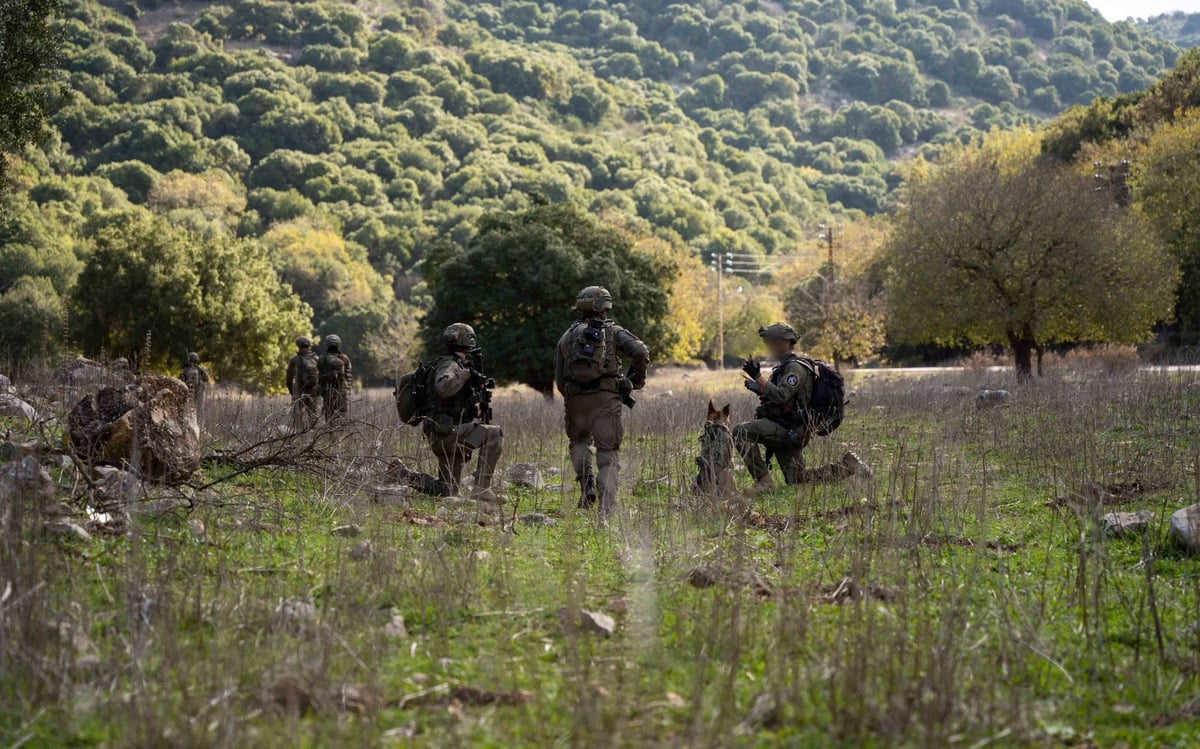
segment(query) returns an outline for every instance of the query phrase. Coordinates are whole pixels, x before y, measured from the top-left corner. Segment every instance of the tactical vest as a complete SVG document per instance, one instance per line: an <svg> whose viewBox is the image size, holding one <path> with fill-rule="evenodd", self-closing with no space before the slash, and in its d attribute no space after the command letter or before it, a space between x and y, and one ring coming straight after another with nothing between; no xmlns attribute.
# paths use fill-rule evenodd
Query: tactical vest
<svg viewBox="0 0 1200 749"><path fill-rule="evenodd" d="M615 330L612 321L590 318L576 321L568 332L566 359L566 379L585 388L600 388L608 380L615 380L620 373Z"/></svg>
<svg viewBox="0 0 1200 749"><path fill-rule="evenodd" d="M327 352L320 359L319 368L320 372L319 379L322 388L341 388L345 383L345 362L339 353Z"/></svg>
<svg viewBox="0 0 1200 749"><path fill-rule="evenodd" d="M183 370L181 378L191 392L195 392L201 387L202 383L201 371L197 365L189 364Z"/></svg>
<svg viewBox="0 0 1200 749"><path fill-rule="evenodd" d="M430 371L427 388L431 418L440 423L464 423L478 418L477 400L472 383L468 381L459 391L449 398L444 399L437 396L435 387L437 377L445 362L451 361L461 366L456 356L445 355L435 361Z"/></svg>
<svg viewBox="0 0 1200 749"><path fill-rule="evenodd" d="M790 422L796 421L798 412L804 404L798 403L798 393L781 405L770 403L763 401L756 412L757 418L766 418L790 426L796 426ZM772 371L769 381L773 386L784 387L784 377L795 369L787 366L795 362L800 363L800 368L804 373L799 376L810 376L809 370L805 366L803 360L793 353L788 353Z"/></svg>

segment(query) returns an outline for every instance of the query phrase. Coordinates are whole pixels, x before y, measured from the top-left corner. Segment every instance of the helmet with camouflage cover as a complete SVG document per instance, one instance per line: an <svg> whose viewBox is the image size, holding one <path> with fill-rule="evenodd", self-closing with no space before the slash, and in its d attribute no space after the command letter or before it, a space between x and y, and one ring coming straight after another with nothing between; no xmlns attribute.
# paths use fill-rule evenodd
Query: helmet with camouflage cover
<svg viewBox="0 0 1200 749"><path fill-rule="evenodd" d="M119 357L111 361L111 368L118 370L126 370L130 369L130 364L128 359L124 357Z"/></svg>
<svg viewBox="0 0 1200 749"><path fill-rule="evenodd" d="M190 364L198 364L200 361L200 355L196 352L189 352L187 356L187 362Z"/></svg>
<svg viewBox="0 0 1200 749"><path fill-rule="evenodd" d="M444 331L441 337L441 341L450 349L465 349L469 350L477 347L477 336L475 331L470 325L463 323L456 323L447 327Z"/></svg>
<svg viewBox="0 0 1200 749"><path fill-rule="evenodd" d="M295 344L298 349L306 349L311 348L312 342L307 336L301 336L296 339Z"/></svg>
<svg viewBox="0 0 1200 749"><path fill-rule="evenodd" d="M580 312L585 313L600 312L613 309L612 295L606 288L599 286L589 286L580 291L576 298L575 309Z"/></svg>
<svg viewBox="0 0 1200 749"><path fill-rule="evenodd" d="M340 336L333 334L326 336L325 340L327 347L331 347L340 348L342 343Z"/></svg>
<svg viewBox="0 0 1200 749"><path fill-rule="evenodd" d="M795 343L798 341L798 335L795 329L789 324L780 322L776 322L764 328L759 328L759 337L765 340L775 339L786 340Z"/></svg>

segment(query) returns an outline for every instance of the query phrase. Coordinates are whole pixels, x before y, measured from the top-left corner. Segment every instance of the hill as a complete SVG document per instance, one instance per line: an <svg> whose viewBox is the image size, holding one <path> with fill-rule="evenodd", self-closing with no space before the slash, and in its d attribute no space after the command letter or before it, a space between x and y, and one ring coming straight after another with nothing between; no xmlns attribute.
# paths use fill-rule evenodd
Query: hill
<svg viewBox="0 0 1200 749"><path fill-rule="evenodd" d="M913 3L871 2L610 3L454 2L369 3L246 1L224 3L70 2L63 26L63 98L52 119L53 134L41 150L29 152L18 192L6 199L0 237L10 246L63 256L57 263L6 262L15 275L53 275L50 295L69 295L98 215L144 208L199 236L234 235L263 245L283 278L312 309L317 331L345 333L371 373L380 375L415 315L403 305L425 303L419 262L438 241L466 243L483 212L562 200L632 218L634 227L700 253L784 254L813 241L816 224L833 214L883 211L898 182L897 161L987 128L1024 123L1072 103L1142 88L1174 62L1179 49L1126 23L1108 24L1083 3L1063 0Z"/></svg>
<svg viewBox="0 0 1200 749"><path fill-rule="evenodd" d="M1137 26L1141 29L1181 47L1193 47L1200 46L1200 13L1186 13L1179 11L1168 14L1164 14L1147 19L1138 19Z"/></svg>

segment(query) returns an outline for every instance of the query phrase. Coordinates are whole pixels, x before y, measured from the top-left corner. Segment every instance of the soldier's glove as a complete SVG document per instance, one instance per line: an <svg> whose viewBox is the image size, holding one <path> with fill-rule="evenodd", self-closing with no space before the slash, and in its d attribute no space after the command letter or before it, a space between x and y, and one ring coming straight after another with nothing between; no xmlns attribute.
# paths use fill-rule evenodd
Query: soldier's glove
<svg viewBox="0 0 1200 749"><path fill-rule="evenodd" d="M742 371L752 380L757 380L761 375L761 367L759 363L752 358L747 358L742 365Z"/></svg>
<svg viewBox="0 0 1200 749"><path fill-rule="evenodd" d="M754 380L748 379L743 381L746 389L759 396L763 396L763 388Z"/></svg>

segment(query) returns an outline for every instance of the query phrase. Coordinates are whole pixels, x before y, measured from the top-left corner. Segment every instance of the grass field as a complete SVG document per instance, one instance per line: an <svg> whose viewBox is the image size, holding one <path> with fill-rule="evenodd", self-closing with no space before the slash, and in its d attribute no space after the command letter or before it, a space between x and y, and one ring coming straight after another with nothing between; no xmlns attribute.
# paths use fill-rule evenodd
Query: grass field
<svg viewBox="0 0 1200 749"><path fill-rule="evenodd" d="M606 524L575 510L558 405L516 390L498 394L494 411L508 438L502 466L530 461L547 475L543 490L509 488L504 521L479 520L473 505L377 492L390 457L432 469L415 431L398 427L387 395L372 392L354 404L354 423L300 445L270 441L286 418L284 401L213 394L205 416L207 444L243 459L206 462L201 489L182 490L193 506L163 513L134 512L88 540L44 534L32 507L7 506L0 547L0 706L0 746L54 747L657 746L1013 746L1180 747L1200 745L1200 568L1166 542L1169 513L1199 499L1200 391L1190 374L1056 374L1014 393L1009 406L976 412L973 395L978 387L1006 385L1005 373L967 373L900 380L858 377L845 426L808 450L812 464L854 448L877 469L874 480L775 491L744 518L686 494L706 400L730 401L743 419L754 405L733 374L679 373L654 380L629 418L620 511ZM1145 538L1106 539L1098 517L1109 509L1155 511L1159 520ZM580 609L611 615L617 625L611 637L580 626ZM85 485L50 456L63 498L81 495ZM331 533L346 524L362 528L353 538ZM268 464L235 476L250 458ZM10 423L11 440L30 437Z"/></svg>

